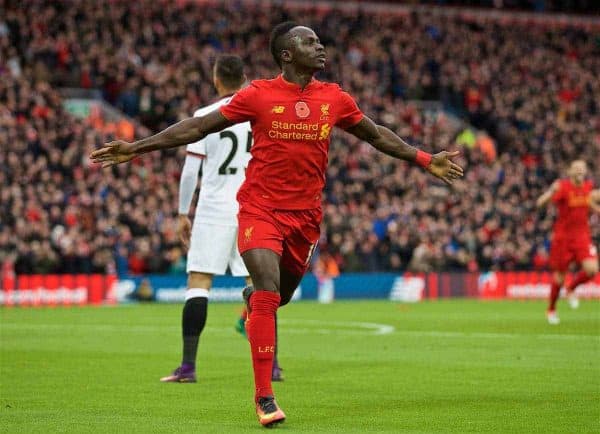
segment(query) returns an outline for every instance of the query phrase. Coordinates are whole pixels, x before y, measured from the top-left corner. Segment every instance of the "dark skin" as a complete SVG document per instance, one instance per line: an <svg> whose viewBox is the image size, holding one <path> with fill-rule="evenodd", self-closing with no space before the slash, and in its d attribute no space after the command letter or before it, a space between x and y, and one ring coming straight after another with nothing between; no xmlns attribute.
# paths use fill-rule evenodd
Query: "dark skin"
<svg viewBox="0 0 600 434"><path fill-rule="evenodd" d="M199 140L211 133L219 132L233 124L217 110L202 117L186 119L153 136L131 143L120 141L113 141L91 154L92 160L107 167L128 161L137 156L152 151L182 146ZM301 25L290 30L286 36L286 47L280 54L282 73L284 79L303 88L311 81L314 75L325 67L326 55L324 47L313 30ZM252 249L242 255L255 287L281 294L281 306L289 302L302 277L290 272L280 265L280 256L269 249ZM417 149L409 145L389 129L376 124L366 115L359 123L347 129L347 132L368 143L378 150L395 158L415 162ZM460 153L443 151L434 155L426 170L448 184L463 176L463 169L452 161Z"/></svg>

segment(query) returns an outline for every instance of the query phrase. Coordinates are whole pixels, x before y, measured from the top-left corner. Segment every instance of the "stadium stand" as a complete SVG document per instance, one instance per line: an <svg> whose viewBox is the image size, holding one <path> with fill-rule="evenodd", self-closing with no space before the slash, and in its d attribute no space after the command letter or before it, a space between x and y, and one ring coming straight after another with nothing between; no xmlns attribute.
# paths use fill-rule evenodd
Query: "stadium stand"
<svg viewBox="0 0 600 434"><path fill-rule="evenodd" d="M339 82L356 97L362 110L415 144L430 150L461 146L467 175L451 192L417 168L398 163L341 133L332 141L321 246L331 254L341 271L518 270L546 268L552 212L536 212L533 202L573 158L584 157L590 164L597 185L600 181L600 32L598 27L491 19L474 20L458 15L432 14L426 9L411 13L375 13L319 8L308 14L279 6L267 9L231 2L209 7L196 3L151 1L125 2L51 2L0 0L0 145L0 262L13 263L16 273L77 272L138 273L177 273L185 270L185 256L175 234L178 178L183 160L182 150L149 156L107 172L89 164L87 154L116 133L92 118L80 119L67 112L59 88L100 89L105 100L152 131L186 117L215 97L210 81L212 60L218 52L235 52L244 57L251 79L277 74L267 48L268 31L276 23L293 17L315 29L328 49L329 65L323 79ZM446 113L458 115L475 129L455 130ZM418 101L440 100L447 111L427 112ZM600 242L600 218L596 215L591 222L596 242ZM485 129L493 140L472 132ZM133 123L134 135L142 132Z"/></svg>

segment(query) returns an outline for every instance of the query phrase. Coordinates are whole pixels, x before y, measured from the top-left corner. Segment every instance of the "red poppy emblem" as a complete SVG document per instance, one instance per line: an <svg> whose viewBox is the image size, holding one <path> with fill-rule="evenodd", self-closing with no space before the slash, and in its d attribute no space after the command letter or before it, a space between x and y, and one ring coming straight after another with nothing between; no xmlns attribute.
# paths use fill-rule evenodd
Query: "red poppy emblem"
<svg viewBox="0 0 600 434"><path fill-rule="evenodd" d="M299 118L306 118L309 116L310 112L308 105L305 102L301 101L296 103L295 108L296 113Z"/></svg>

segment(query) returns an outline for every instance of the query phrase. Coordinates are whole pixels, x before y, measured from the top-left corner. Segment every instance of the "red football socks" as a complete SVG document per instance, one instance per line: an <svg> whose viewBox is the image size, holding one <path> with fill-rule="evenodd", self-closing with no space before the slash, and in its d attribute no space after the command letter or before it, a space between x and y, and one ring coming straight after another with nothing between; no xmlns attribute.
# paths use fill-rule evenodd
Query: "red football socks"
<svg viewBox="0 0 600 434"><path fill-rule="evenodd" d="M588 274L583 271L579 271L575 276L573 280L567 287L567 292L570 293L574 291L577 286L582 284L592 279L593 276L589 276Z"/></svg>
<svg viewBox="0 0 600 434"><path fill-rule="evenodd" d="M250 311L246 326L247 335L250 343L255 381L255 402L260 397L273 396L271 381L273 362L275 351L275 316L280 302L280 298L279 294L269 291L261 290L255 290L250 297Z"/></svg>
<svg viewBox="0 0 600 434"><path fill-rule="evenodd" d="M560 289L560 285L554 282L553 281L551 285L550 298L548 311L554 311L556 306L556 303L559 297Z"/></svg>

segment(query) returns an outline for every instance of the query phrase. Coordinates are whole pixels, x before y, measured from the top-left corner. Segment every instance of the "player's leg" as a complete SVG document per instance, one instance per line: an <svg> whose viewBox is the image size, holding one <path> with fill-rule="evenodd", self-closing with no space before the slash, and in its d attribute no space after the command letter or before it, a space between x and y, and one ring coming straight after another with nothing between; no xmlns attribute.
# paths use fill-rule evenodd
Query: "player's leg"
<svg viewBox="0 0 600 434"><path fill-rule="evenodd" d="M279 349L278 326L278 317L276 313L275 320L275 350L271 374L271 380L274 382L280 382L284 380L283 374L283 370L279 364L278 353Z"/></svg>
<svg viewBox="0 0 600 434"><path fill-rule="evenodd" d="M195 367L198 345L200 337L206 323L207 316L208 296L208 292L212 286L213 275L208 273L190 272L188 279L188 289L186 292L186 298L183 310L182 317L183 355L182 366L190 366Z"/></svg>
<svg viewBox="0 0 600 434"><path fill-rule="evenodd" d="M280 287L280 255L271 249L265 248L254 248L242 253L242 257L250 275L254 287L256 292L260 290L273 293L279 295Z"/></svg>
<svg viewBox="0 0 600 434"><path fill-rule="evenodd" d="M182 336L183 352L182 363L171 376L163 377L160 381L167 382L195 382L195 366L200 336L206 323L209 291L212 286L213 274L222 275L226 272L232 242L236 239L235 227L233 227L233 241L232 240L230 227L203 223L198 225L195 220L192 230L187 260L188 286L185 296L185 302L182 312Z"/></svg>
<svg viewBox="0 0 600 434"><path fill-rule="evenodd" d="M281 298L280 303L280 307L286 305L291 299L302 278L302 275L296 275L289 272L282 264L280 267L280 292ZM283 371L278 359L279 345L277 321L276 317L276 342L277 342L272 374L273 381L284 381Z"/></svg>
<svg viewBox="0 0 600 434"><path fill-rule="evenodd" d="M581 265L580 270L566 288L569 295L569 300L571 307L575 308L578 307L578 301L574 293L577 286L585 283L592 279L597 274L599 270L597 250L593 244L589 243L585 243L581 248L577 249L576 258Z"/></svg>
<svg viewBox="0 0 600 434"><path fill-rule="evenodd" d="M546 313L547 320L551 324L558 324L560 321L556 312L556 304L560 294L560 290L564 283L566 273L571 262L574 258L569 248L569 242L565 239L555 237L552 241L549 260L550 268L553 272L548 307Z"/></svg>
<svg viewBox="0 0 600 434"><path fill-rule="evenodd" d="M303 276L303 274L299 274L289 271L287 267L282 264L280 268L280 288L281 302L280 306L283 306L289 303L295 291L299 286Z"/></svg>
<svg viewBox="0 0 600 434"><path fill-rule="evenodd" d="M280 294L281 296L280 307L286 305L291 299L302 278L302 275L297 275L290 272L282 266L280 268ZM272 374L272 381L284 381L283 369L279 363L278 357L279 347L277 316L276 317L276 326L275 330L276 334L276 342Z"/></svg>
<svg viewBox="0 0 600 434"><path fill-rule="evenodd" d="M262 426L269 426L285 421L285 415L275 401L272 388L271 379L275 342L275 319L280 300L279 291L279 265L284 235L277 220L273 216L271 211L256 206L240 203L240 210L238 214L238 247L253 283L253 287L244 289L244 297L247 306L248 314L246 329L251 349L255 383L255 395L256 413Z"/></svg>
<svg viewBox="0 0 600 434"><path fill-rule="evenodd" d="M244 337L247 338L246 330L245 327L245 323L247 319L247 310L245 306L245 304L236 323L235 326L235 330L239 333ZM248 275L245 280L245 284L246 288L250 287L254 287L251 279Z"/></svg>
<svg viewBox="0 0 600 434"><path fill-rule="evenodd" d="M233 236L229 261L228 265L232 275L245 278L245 288L253 287L252 280L240 254L237 245L238 232L236 227L232 234ZM234 328L242 335L247 338L245 326L245 322L247 318L247 311L245 305L237 320Z"/></svg>
<svg viewBox="0 0 600 434"><path fill-rule="evenodd" d="M559 297L561 287L564 283L566 273L562 271L555 271L553 274L548 308L546 313L547 319L550 324L558 324L560 321L556 312L556 304Z"/></svg>
<svg viewBox="0 0 600 434"><path fill-rule="evenodd" d="M236 246L232 250L231 257L229 265L232 275L237 276L246 276L246 288L253 287L252 279L247 275L249 274ZM271 379L273 381L283 381L282 369L281 368L278 361L278 339L277 316L276 314L275 321L275 349ZM247 317L247 310L244 309L236 324L236 330L246 337L247 337L245 324Z"/></svg>
<svg viewBox="0 0 600 434"><path fill-rule="evenodd" d="M320 209L315 209L295 213L293 212L283 214L278 217L286 221L291 229L282 246L280 273L280 283L281 307L290 302L304 275L308 269L314 252L317 246L320 234L320 224L322 216Z"/></svg>
<svg viewBox="0 0 600 434"><path fill-rule="evenodd" d="M585 259L587 260L582 261L582 269L587 275L587 279L586 281L593 279L595 275L599 273L600 272L600 268L598 260L598 259L597 255L595 258Z"/></svg>
<svg viewBox="0 0 600 434"><path fill-rule="evenodd" d="M185 295L185 303L182 312L182 360L181 364L171 375L161 378L161 382L174 382L187 383L196 382L195 368L199 339L206 323L208 299L209 291L212 286L213 275L208 273L190 272L188 276L188 288Z"/></svg>
<svg viewBox="0 0 600 434"><path fill-rule="evenodd" d="M276 342L275 331L276 314L280 301L279 289L280 285L279 268L280 256L272 250L264 248L255 248L241 253L254 285L253 291L245 291L245 295L248 312L248 319L246 323L246 329L251 349L255 383L255 398L257 414L262 425L269 426L275 423L281 422L285 419L285 415L276 404L272 388L271 379Z"/></svg>

